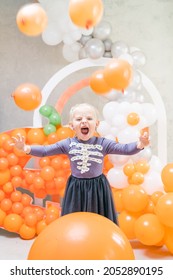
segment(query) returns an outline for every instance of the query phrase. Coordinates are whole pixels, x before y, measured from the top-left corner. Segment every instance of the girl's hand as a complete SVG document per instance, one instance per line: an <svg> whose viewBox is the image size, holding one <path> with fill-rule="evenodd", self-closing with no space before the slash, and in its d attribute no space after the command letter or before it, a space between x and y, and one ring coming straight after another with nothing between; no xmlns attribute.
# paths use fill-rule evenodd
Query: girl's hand
<svg viewBox="0 0 173 280"><path fill-rule="evenodd" d="M16 137L12 137L12 138L14 142L12 145L14 146L19 150L24 152L28 154L30 151L31 150L30 146L29 146L25 144L25 140L24 136L18 135Z"/></svg>
<svg viewBox="0 0 173 280"><path fill-rule="evenodd" d="M147 146L150 145L150 140L149 133L148 132L144 132L139 138L138 145L137 143L137 148L142 149Z"/></svg>

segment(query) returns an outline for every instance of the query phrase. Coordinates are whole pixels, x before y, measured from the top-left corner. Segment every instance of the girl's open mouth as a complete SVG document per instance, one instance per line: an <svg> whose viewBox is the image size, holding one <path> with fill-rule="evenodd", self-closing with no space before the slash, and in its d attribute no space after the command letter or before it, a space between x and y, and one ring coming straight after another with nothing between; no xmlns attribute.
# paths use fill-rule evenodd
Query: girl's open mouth
<svg viewBox="0 0 173 280"><path fill-rule="evenodd" d="M85 127L81 128L81 133L85 135L87 135L89 131L89 128Z"/></svg>

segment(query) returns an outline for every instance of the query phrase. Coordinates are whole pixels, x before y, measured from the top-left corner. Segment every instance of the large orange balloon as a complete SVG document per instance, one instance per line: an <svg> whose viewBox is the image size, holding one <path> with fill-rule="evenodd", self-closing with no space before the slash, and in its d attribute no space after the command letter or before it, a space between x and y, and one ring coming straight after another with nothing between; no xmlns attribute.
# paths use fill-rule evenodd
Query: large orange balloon
<svg viewBox="0 0 173 280"><path fill-rule="evenodd" d="M111 260L134 260L134 254L128 239L118 226L108 219L100 215L94 213L80 212L69 214L59 218L46 227L38 236L33 243L28 255L28 260Z"/></svg>
<svg viewBox="0 0 173 280"><path fill-rule="evenodd" d="M165 232L164 227L160 222L158 218L155 214L152 214L148 213L150 214L145 214L141 216L136 220L135 225L135 233L136 237L142 244L147 245L155 245L159 243L163 239Z"/></svg>
<svg viewBox="0 0 173 280"><path fill-rule="evenodd" d="M121 228L126 235L128 239L135 239L136 237L134 230L134 226L136 221L138 217L137 215L130 213L126 211L122 211L118 216L118 220L120 228Z"/></svg>
<svg viewBox="0 0 173 280"><path fill-rule="evenodd" d="M14 100L17 106L24 110L28 111L36 109L41 103L42 99L42 95L40 89L35 85L28 83L24 83L26 84L22 84L15 89L14 93L12 93L12 97L14 97Z"/></svg>
<svg viewBox="0 0 173 280"><path fill-rule="evenodd" d="M170 163L168 164L162 169L161 176L162 181L164 185L164 188L166 192L173 192L173 163Z"/></svg>
<svg viewBox="0 0 173 280"><path fill-rule="evenodd" d="M110 87L115 89L118 90L122 90L126 89L129 85L132 79L132 73L133 73L131 65L126 61L124 60L116 59L112 59L106 66L104 70L104 77L106 82Z"/></svg>
<svg viewBox="0 0 173 280"><path fill-rule="evenodd" d="M102 17L103 13L103 4L101 0L70 0L69 5L69 15L73 23L78 26L84 28L88 29L98 24Z"/></svg>
<svg viewBox="0 0 173 280"><path fill-rule="evenodd" d="M26 35L31 36L35 36L39 35L43 32L47 25L47 17L46 13L40 4L28 4L24 6L18 11L16 18L17 25L20 31Z"/></svg>
<svg viewBox="0 0 173 280"><path fill-rule="evenodd" d="M111 89L105 81L104 76L104 74L102 70L97 70L99 71L95 71L91 76L90 82L90 86L93 91L98 94L103 94L108 93Z"/></svg>

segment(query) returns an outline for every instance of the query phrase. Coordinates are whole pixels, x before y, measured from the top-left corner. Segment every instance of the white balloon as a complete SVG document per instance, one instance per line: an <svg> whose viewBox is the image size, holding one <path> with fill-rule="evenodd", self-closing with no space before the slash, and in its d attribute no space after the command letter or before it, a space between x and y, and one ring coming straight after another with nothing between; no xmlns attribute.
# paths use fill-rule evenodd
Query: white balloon
<svg viewBox="0 0 173 280"><path fill-rule="evenodd" d="M93 32L94 27L93 29L93 27L89 29L84 29L82 28L80 29L82 34L87 36L92 34Z"/></svg>
<svg viewBox="0 0 173 280"><path fill-rule="evenodd" d="M103 42L99 39L95 38L93 38L88 41L87 42L85 46L86 50L86 52L89 58L93 59L97 59L102 57L104 53L105 49Z"/></svg>
<svg viewBox="0 0 173 280"><path fill-rule="evenodd" d="M147 124L147 126L150 126L156 122L157 118L157 113L155 108L153 104L149 103L143 103L142 105L141 103L143 110L143 114L146 120Z"/></svg>
<svg viewBox="0 0 173 280"><path fill-rule="evenodd" d="M109 100L118 100L122 95L123 94L119 92L113 89L114 90L112 90L107 93L102 95L103 96L107 98Z"/></svg>
<svg viewBox="0 0 173 280"><path fill-rule="evenodd" d="M104 136L111 133L111 126L105 121L100 121L100 122L97 128L97 132L102 136Z"/></svg>
<svg viewBox="0 0 173 280"><path fill-rule="evenodd" d="M157 156L153 155L151 158L150 162L149 163L152 169L153 170L157 172L161 173L163 168L164 168L164 165Z"/></svg>
<svg viewBox="0 0 173 280"><path fill-rule="evenodd" d="M144 54L145 53L143 53L139 50L137 50L131 53L133 60L133 65L136 67L144 66L146 62L146 58Z"/></svg>
<svg viewBox="0 0 173 280"><path fill-rule="evenodd" d="M113 117L111 121L111 124L119 129L122 129L126 127L127 125L125 116L121 114L119 114L115 112Z"/></svg>
<svg viewBox="0 0 173 280"><path fill-rule="evenodd" d="M92 37L91 35L86 36L82 35L80 39L80 42L84 47L85 45Z"/></svg>
<svg viewBox="0 0 173 280"><path fill-rule="evenodd" d="M128 186L128 183L127 176L126 176L121 168L116 168L114 167L109 170L107 174L107 178L112 188L113 187L118 189L122 189Z"/></svg>
<svg viewBox="0 0 173 280"><path fill-rule="evenodd" d="M78 54L78 58L81 59L83 59L87 58L87 54L85 48L83 47L82 46L79 50Z"/></svg>
<svg viewBox="0 0 173 280"><path fill-rule="evenodd" d="M73 51L73 45L70 45L64 44L62 49L63 57L69 62L73 62L77 60L78 60L78 51Z"/></svg>
<svg viewBox="0 0 173 280"><path fill-rule="evenodd" d="M125 54L129 52L129 48L127 44L125 42L121 41L117 41L113 43L112 42L111 50L112 56L115 57L119 57L121 55Z"/></svg>
<svg viewBox="0 0 173 280"><path fill-rule="evenodd" d="M47 45L51 45L52 46L57 45L62 42L62 35L59 31L58 33L57 30L55 26L53 25L48 25L46 29L42 32L42 39Z"/></svg>
<svg viewBox="0 0 173 280"><path fill-rule="evenodd" d="M102 21L94 27L93 33L93 37L97 38L101 40L105 40L106 39L110 36L111 32L111 26L109 22L106 21Z"/></svg>
<svg viewBox="0 0 173 280"><path fill-rule="evenodd" d="M111 52L112 40L108 38L103 41L105 47L105 51ZM112 55L112 54L111 53L111 55Z"/></svg>
<svg viewBox="0 0 173 280"><path fill-rule="evenodd" d="M120 143L129 143L137 141L139 138L139 134L140 134L138 130L134 127L126 127L126 128L120 131L117 136Z"/></svg>
<svg viewBox="0 0 173 280"><path fill-rule="evenodd" d="M143 149L143 150L136 154L131 156L131 160L135 163L142 159L147 160L145 161L149 162L152 156L152 152L151 147L147 147Z"/></svg>
<svg viewBox="0 0 173 280"><path fill-rule="evenodd" d="M108 156L111 163L116 167L122 166L122 165L126 164L129 160L129 156L123 155L110 154L109 156Z"/></svg>
<svg viewBox="0 0 173 280"><path fill-rule="evenodd" d="M162 182L160 173L150 169L145 175L144 177L144 181L141 185L148 195L152 195L153 193L157 191L161 191L164 192L164 189L163 182Z"/></svg>
<svg viewBox="0 0 173 280"><path fill-rule="evenodd" d="M106 103L104 107L103 108L103 116L105 120L109 123L111 123L111 121L115 113L116 112L117 112L119 106L118 102L112 101L107 103Z"/></svg>
<svg viewBox="0 0 173 280"><path fill-rule="evenodd" d="M130 87L134 87L132 88L139 90L141 87L141 75L137 70L133 70L133 76L132 80L130 84Z"/></svg>
<svg viewBox="0 0 173 280"><path fill-rule="evenodd" d="M118 58L126 61L131 65L133 65L133 60L132 56L128 53L123 54L119 55L119 57Z"/></svg>

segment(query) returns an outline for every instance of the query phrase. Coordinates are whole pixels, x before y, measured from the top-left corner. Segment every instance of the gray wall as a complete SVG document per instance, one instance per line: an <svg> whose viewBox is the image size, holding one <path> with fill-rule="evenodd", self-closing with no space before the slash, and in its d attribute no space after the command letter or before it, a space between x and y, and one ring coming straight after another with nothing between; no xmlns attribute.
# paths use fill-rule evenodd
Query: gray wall
<svg viewBox="0 0 173 280"><path fill-rule="evenodd" d="M173 161L173 151L171 144L173 141L173 132L172 123L173 115L172 111L173 97L173 85L172 81L173 65L173 54L172 56L173 42L172 30L173 22L173 0L104 0L104 19L110 23L112 27L111 40L116 41L121 40L125 42L129 45L140 49L145 54L147 61L142 70L158 89L163 100L167 114L168 136L168 162ZM16 23L16 15L20 7L27 3L35 2L24 0L1 0L0 3L0 98L0 132L20 127L32 126L33 118L33 111L25 111L16 106L11 95L14 90L18 85L28 82L35 84L42 89L49 79L59 70L70 63L63 58L62 51L62 44L55 46L49 46L44 43L41 37L27 37L18 30ZM57 100L59 95L67 86L72 84L77 80L88 75L90 68L67 78L55 90L48 103L53 105ZM92 98L92 102L101 107L101 101L89 93L81 97L85 100ZM155 145L154 138L152 144ZM66 115L67 110L63 113Z"/></svg>

